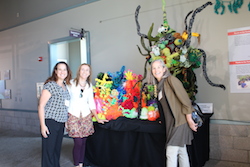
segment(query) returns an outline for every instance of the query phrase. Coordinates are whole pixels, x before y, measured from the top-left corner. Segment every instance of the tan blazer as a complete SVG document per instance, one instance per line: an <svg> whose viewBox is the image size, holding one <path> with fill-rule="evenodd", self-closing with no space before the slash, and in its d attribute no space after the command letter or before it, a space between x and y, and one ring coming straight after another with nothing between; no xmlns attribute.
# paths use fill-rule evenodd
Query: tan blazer
<svg viewBox="0 0 250 167"><path fill-rule="evenodd" d="M171 109L175 120L175 127L179 126L187 122L185 114L191 114L194 109L192 106L191 101L189 98L187 93L183 86L183 85L179 79L174 76L169 76L166 80L165 78L164 88L164 92L165 94Z"/></svg>

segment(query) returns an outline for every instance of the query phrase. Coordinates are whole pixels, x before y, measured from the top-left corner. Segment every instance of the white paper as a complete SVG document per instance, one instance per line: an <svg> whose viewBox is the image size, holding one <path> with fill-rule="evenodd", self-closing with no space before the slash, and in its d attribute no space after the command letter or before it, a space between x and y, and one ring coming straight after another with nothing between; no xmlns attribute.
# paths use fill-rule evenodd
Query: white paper
<svg viewBox="0 0 250 167"><path fill-rule="evenodd" d="M197 103L197 104L200 108L202 111L202 113L206 113L211 114L213 113L213 103Z"/></svg>
<svg viewBox="0 0 250 167"><path fill-rule="evenodd" d="M228 30L228 43L229 57L230 83L231 93L249 93L250 91L250 39L250 27L243 27L245 28L240 28Z"/></svg>

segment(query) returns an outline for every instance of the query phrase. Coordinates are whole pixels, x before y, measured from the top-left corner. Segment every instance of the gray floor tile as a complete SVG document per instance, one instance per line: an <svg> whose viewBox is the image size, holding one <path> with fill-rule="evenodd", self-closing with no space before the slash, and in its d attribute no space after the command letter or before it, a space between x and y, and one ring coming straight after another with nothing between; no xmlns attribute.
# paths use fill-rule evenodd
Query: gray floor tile
<svg viewBox="0 0 250 167"><path fill-rule="evenodd" d="M41 138L39 134L36 134L18 131L9 131L0 129L0 167L41 167ZM72 152L73 142L72 138L64 137L62 146L61 159L60 161L61 167L73 167ZM233 162L213 160L209 160L204 167L250 167L250 164L239 163Z"/></svg>

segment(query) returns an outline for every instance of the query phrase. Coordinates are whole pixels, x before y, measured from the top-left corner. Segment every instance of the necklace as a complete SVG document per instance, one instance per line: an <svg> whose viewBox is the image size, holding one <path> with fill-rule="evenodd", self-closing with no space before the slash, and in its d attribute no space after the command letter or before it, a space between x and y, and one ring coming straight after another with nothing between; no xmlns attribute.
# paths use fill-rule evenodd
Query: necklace
<svg viewBox="0 0 250 167"><path fill-rule="evenodd" d="M86 82L81 83L80 81L79 84L82 88L85 88L86 84Z"/></svg>

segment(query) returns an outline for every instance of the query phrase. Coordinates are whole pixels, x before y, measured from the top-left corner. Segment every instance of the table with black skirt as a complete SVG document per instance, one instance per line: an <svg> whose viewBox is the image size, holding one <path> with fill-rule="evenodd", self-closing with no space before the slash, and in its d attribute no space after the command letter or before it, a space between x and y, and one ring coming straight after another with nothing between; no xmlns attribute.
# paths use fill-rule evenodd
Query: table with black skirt
<svg viewBox="0 0 250 167"><path fill-rule="evenodd" d="M164 125L163 125L157 121L152 121L135 119L131 119L123 117L120 117L115 120L112 120L107 123L103 124L94 123L95 133L87 138L87 143L86 148L85 161L86 165L90 165L92 167L165 167L166 160L165 149L165 139L166 141L165 132ZM198 132L194 134L195 138L192 145L188 147L188 151L190 159L191 167L202 167L209 158L209 118L208 118Z"/></svg>
<svg viewBox="0 0 250 167"><path fill-rule="evenodd" d="M212 113L203 113L204 119L204 121L202 127L199 127L197 132L194 132L194 138L192 141L192 145L187 146L190 162L191 167L203 167L208 159L209 161L210 145L210 117L214 114Z"/></svg>

